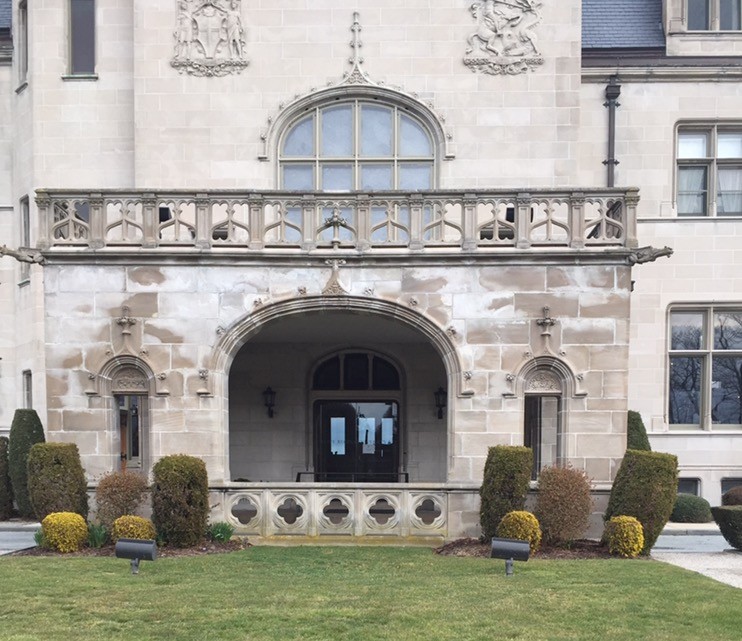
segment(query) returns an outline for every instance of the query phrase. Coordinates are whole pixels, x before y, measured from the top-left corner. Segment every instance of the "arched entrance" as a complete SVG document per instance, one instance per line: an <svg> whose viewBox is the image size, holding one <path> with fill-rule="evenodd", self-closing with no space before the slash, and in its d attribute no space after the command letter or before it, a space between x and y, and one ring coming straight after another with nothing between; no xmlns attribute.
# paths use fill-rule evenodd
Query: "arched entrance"
<svg viewBox="0 0 742 641"><path fill-rule="evenodd" d="M448 389L447 363L427 335L396 317L374 311L327 305L312 306L311 300L306 310L293 309L268 319L237 350L229 371L229 460L231 481L258 482L326 481L331 482L445 482L447 471L448 434L446 417L439 419L433 393L441 387ZM269 387L277 394L270 414L264 404L263 392Z"/></svg>

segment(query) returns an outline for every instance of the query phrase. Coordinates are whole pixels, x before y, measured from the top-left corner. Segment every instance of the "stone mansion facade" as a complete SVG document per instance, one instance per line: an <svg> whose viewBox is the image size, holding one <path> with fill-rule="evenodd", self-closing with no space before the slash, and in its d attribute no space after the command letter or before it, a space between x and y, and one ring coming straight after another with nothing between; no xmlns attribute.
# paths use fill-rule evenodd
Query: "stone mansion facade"
<svg viewBox="0 0 742 641"><path fill-rule="evenodd" d="M742 150L742 29L739 0L354 0L348 3L300 0L0 0L0 433L8 431L15 407L35 407L51 440L77 443L91 484L113 468L149 471L158 457L179 452L201 457L208 466L214 517L257 537L403 537L421 541L477 534L480 478L489 445L526 444L535 449L534 480L543 465L569 462L592 477L599 511L626 448L626 410L641 412L654 449L679 455L681 488L718 503L723 488L742 482Z"/></svg>

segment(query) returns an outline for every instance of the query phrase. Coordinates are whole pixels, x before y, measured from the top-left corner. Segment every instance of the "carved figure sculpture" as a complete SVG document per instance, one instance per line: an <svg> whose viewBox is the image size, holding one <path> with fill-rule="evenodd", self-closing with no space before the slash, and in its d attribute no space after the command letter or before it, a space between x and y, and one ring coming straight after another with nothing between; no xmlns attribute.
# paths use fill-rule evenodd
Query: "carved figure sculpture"
<svg viewBox="0 0 742 641"><path fill-rule="evenodd" d="M242 25L239 4L236 0L232 0L225 19L227 34L227 40L231 59L242 59L243 54L242 50L244 31Z"/></svg>
<svg viewBox="0 0 742 641"><path fill-rule="evenodd" d="M537 38L534 28L541 20L540 9L542 5L542 0L477 0L469 7L478 27L467 39L464 63L473 70L491 74L511 74L520 73L543 62L537 43Z"/></svg>
<svg viewBox="0 0 742 641"><path fill-rule="evenodd" d="M194 37L194 32L195 24L189 1L184 0L179 3L179 10L177 18L175 36L176 41L175 48L175 57L190 60L191 56L191 48Z"/></svg>
<svg viewBox="0 0 742 641"><path fill-rule="evenodd" d="M20 248L17 250L10 249L4 244L0 249L0 256L9 256L15 258L18 262L44 265L46 261L40 252L24 248Z"/></svg>

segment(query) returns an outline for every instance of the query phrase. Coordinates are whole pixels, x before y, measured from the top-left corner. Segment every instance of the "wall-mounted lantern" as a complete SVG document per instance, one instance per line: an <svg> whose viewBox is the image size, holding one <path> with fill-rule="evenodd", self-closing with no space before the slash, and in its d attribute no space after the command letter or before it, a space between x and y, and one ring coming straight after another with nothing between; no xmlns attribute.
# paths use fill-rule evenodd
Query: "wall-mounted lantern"
<svg viewBox="0 0 742 641"><path fill-rule="evenodd" d="M438 419L443 419L443 410L446 406L446 402L447 392L440 386L435 393L434 391L435 404L436 406Z"/></svg>
<svg viewBox="0 0 742 641"><path fill-rule="evenodd" d="M263 392L264 404L267 409L268 416L273 419L274 413L275 402L276 396L276 392L272 390L269 385Z"/></svg>

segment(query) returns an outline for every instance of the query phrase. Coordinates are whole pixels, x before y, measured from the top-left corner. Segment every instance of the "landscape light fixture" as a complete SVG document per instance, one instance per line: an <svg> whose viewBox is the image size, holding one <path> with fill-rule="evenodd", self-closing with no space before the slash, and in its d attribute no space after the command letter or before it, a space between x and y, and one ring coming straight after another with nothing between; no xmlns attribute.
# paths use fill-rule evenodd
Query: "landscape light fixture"
<svg viewBox="0 0 742 641"><path fill-rule="evenodd" d="M506 560L505 571L508 578L513 575L514 561L527 561L530 554L530 543L527 541L512 539L493 537L491 543L491 558L498 558Z"/></svg>
<svg viewBox="0 0 742 641"><path fill-rule="evenodd" d="M445 390L440 386L437 391L434 393L435 403L437 411L437 415L438 419L443 419L443 410L446 406L446 398L447 394Z"/></svg>
<svg viewBox="0 0 742 641"><path fill-rule="evenodd" d="M264 404L267 409L268 416L273 419L274 413L274 408L275 404L276 392L272 390L272 389L269 385L263 392Z"/></svg>
<svg viewBox="0 0 742 641"><path fill-rule="evenodd" d="M145 540L121 538L116 542L115 549L115 554L116 558L123 558L131 560L131 570L132 574L138 574L139 568L139 562L142 560L152 561L156 560L157 550L156 540Z"/></svg>

